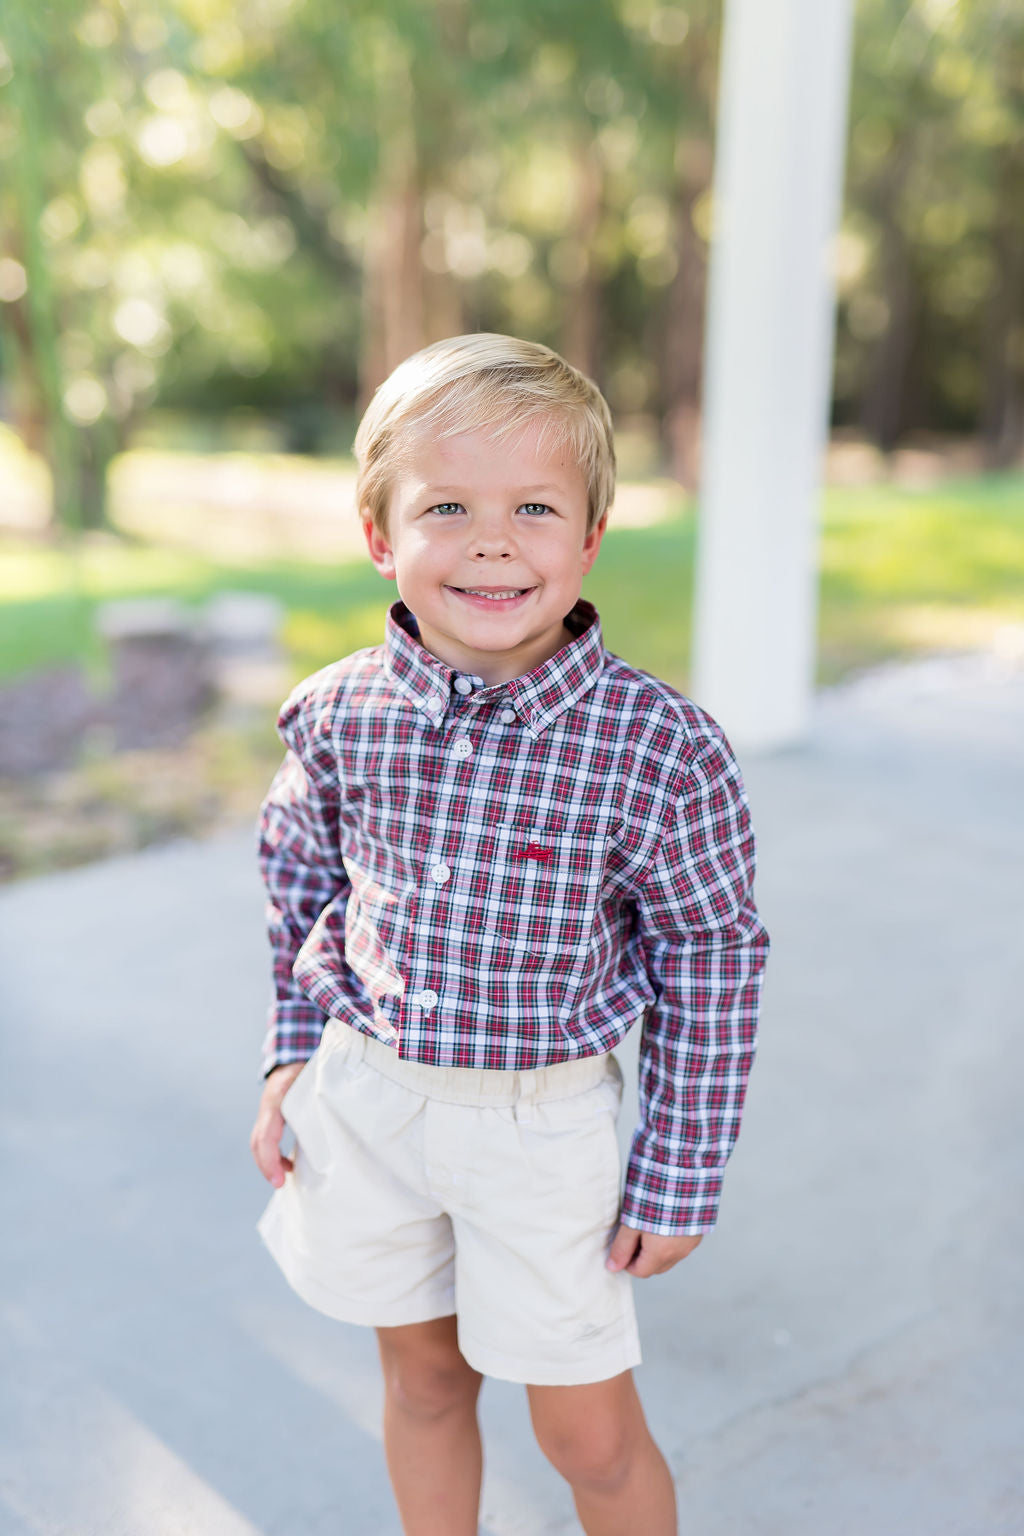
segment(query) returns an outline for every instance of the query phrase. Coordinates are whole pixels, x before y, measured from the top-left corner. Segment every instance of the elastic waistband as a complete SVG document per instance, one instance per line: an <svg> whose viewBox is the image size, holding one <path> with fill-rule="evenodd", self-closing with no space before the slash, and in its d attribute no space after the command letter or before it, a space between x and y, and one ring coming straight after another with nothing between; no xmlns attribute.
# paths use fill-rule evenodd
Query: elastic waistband
<svg viewBox="0 0 1024 1536"><path fill-rule="evenodd" d="M574 1097L610 1078L621 1082L620 1066L611 1053L581 1058L526 1071L475 1069L440 1066L400 1058L397 1050L333 1017L325 1026L325 1036L331 1050L340 1049L412 1091L442 1102L471 1105L512 1106L527 1100L536 1102Z"/></svg>

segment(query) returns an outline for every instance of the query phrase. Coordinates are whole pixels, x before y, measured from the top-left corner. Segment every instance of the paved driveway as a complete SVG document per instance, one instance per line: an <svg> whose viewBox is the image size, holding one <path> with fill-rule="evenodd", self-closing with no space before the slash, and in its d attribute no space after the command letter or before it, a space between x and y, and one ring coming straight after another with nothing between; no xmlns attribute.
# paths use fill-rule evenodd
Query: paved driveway
<svg viewBox="0 0 1024 1536"><path fill-rule="evenodd" d="M1024 675L978 660L906 669L823 699L809 746L747 764L762 853L761 901L775 941L760 1059L717 1233L676 1273L640 1286L648 1413L678 1477L684 1530L696 1536L1002 1536L1024 1532L1024 1135L1020 1101L1024 1072ZM378 1440L379 1392L372 1339L307 1311L287 1290L253 1232L266 1190L247 1157L267 975L249 834L162 850L11 888L1 894L3 1258L0 1274L0 1533L4 1536L397 1536ZM490 1382L483 1397L489 1460L483 1529L491 1536L560 1536L575 1529L566 1492L533 1446L520 1390Z"/></svg>

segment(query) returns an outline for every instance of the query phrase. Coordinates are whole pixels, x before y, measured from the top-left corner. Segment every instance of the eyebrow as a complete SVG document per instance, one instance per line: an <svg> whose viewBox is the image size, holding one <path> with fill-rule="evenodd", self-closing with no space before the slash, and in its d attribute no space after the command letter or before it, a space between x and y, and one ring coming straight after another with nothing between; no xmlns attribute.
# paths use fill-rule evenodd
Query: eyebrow
<svg viewBox="0 0 1024 1536"><path fill-rule="evenodd" d="M418 493L425 496L453 496L466 494L466 489L451 485L428 485L421 488ZM552 483L544 483L535 485L516 488L516 495L528 496L543 493L557 492L560 488Z"/></svg>

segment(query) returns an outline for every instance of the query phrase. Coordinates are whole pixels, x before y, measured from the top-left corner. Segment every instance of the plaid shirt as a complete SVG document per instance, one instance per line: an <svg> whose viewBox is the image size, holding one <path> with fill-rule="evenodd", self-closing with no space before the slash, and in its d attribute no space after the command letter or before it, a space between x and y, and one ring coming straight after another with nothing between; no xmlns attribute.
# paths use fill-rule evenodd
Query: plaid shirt
<svg viewBox="0 0 1024 1536"><path fill-rule="evenodd" d="M534 671L500 685L456 672L421 647L413 618L401 602L390 610L385 642L329 666L295 688L278 721L288 752L263 805L261 846L276 987L263 1068L310 1057L329 1015L394 1046L402 1057L444 1066L523 1070L609 1051L643 1014L639 1120L627 1172L621 1220L654 1233L702 1233L714 1225L724 1165L735 1140L754 1047L760 982L768 941L752 901L754 846L740 775L720 728L684 696L604 650L596 611L582 599L566 622L576 638Z"/></svg>

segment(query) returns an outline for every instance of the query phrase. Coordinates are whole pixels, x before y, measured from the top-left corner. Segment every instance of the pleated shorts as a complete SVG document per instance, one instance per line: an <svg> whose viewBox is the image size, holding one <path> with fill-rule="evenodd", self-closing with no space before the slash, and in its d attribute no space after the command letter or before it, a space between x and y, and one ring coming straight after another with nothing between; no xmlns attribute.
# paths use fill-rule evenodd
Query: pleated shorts
<svg viewBox="0 0 1024 1536"><path fill-rule="evenodd" d="M330 1020L318 1049L286 1093L281 1109L296 1138L295 1165L259 1220L259 1232L292 1288L311 1306L337 1319L377 1327L396 1327L455 1314L460 1348L468 1363L487 1376L536 1385L571 1385L607 1379L640 1363L640 1352L630 1275L608 1272L604 1263L620 1205L620 1165L615 1123L623 1089L620 1068L611 1054L524 1072L443 1068L402 1060L394 1049L338 1021Z"/></svg>

